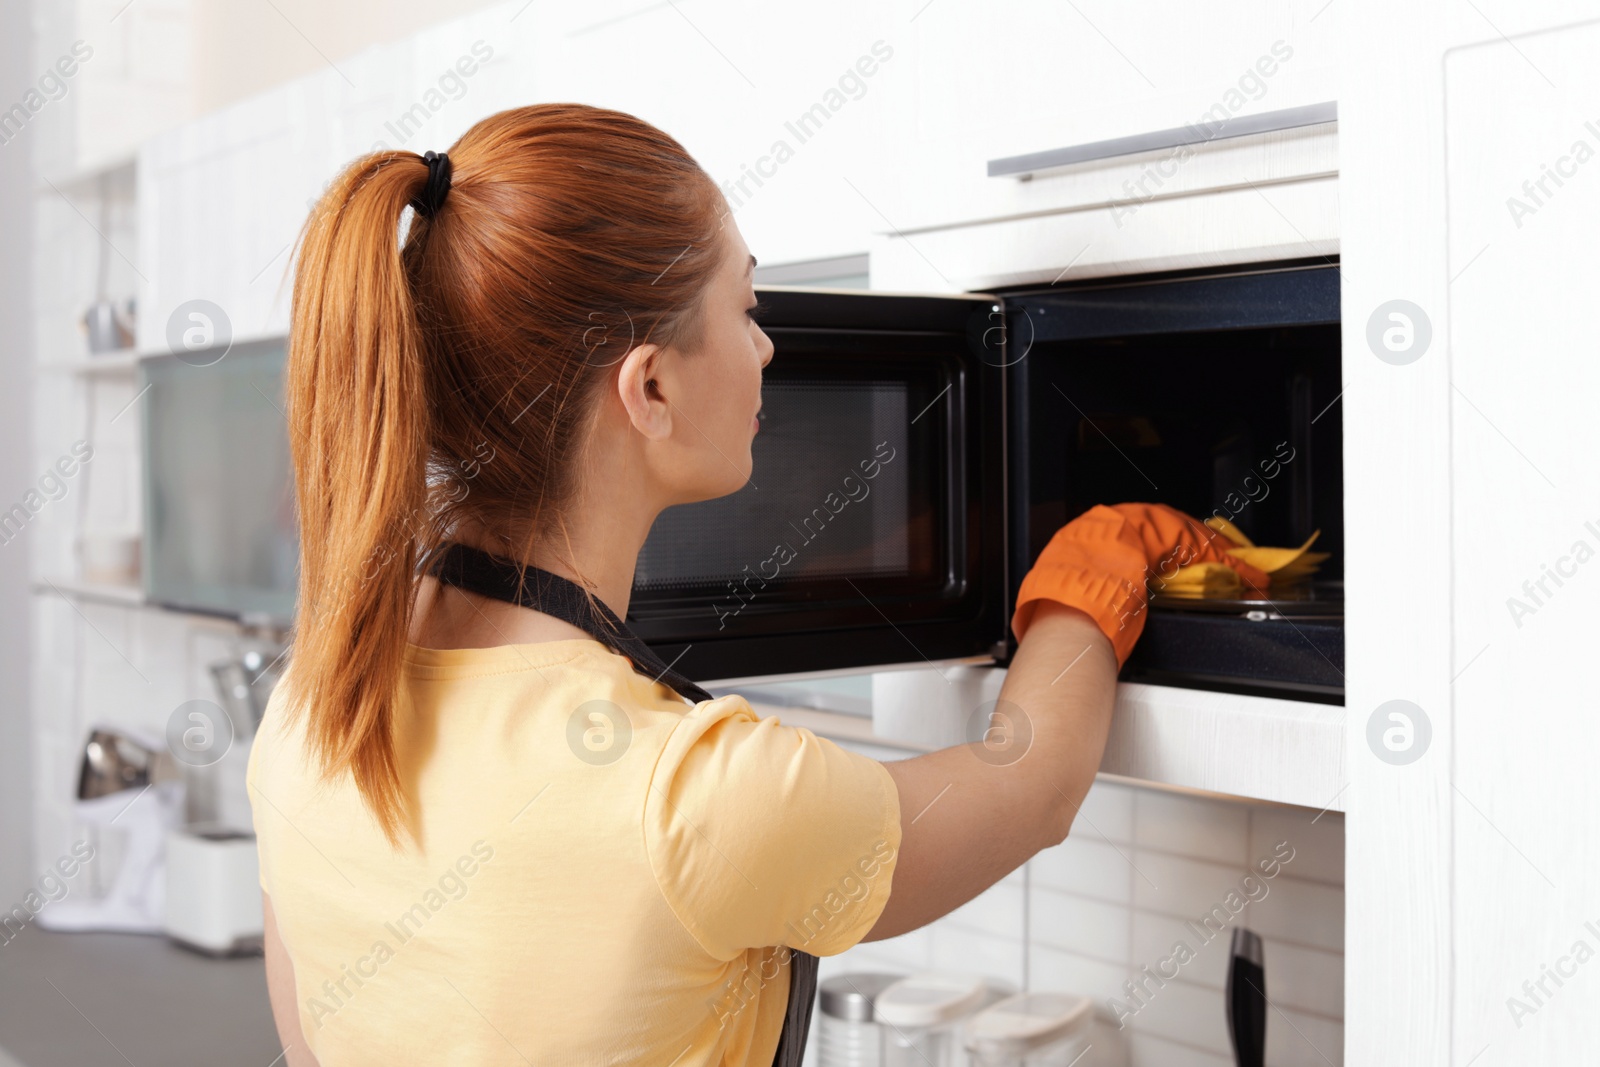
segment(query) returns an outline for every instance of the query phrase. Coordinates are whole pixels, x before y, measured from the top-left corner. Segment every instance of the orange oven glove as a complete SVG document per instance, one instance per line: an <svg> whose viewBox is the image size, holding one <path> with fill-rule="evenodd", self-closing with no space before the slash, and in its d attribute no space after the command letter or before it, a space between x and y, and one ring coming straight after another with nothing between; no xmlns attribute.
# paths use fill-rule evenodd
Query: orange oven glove
<svg viewBox="0 0 1600 1067"><path fill-rule="evenodd" d="M1227 551L1233 544L1190 516L1164 505L1136 503L1093 507L1057 531L1021 585L1012 622L1013 633L1022 640L1038 600L1052 600L1083 611L1093 619L1112 643L1120 667L1125 662L1143 628L1148 597L1147 578L1170 579L1180 568L1201 562L1226 565L1244 584L1264 589L1268 583L1267 574Z"/></svg>

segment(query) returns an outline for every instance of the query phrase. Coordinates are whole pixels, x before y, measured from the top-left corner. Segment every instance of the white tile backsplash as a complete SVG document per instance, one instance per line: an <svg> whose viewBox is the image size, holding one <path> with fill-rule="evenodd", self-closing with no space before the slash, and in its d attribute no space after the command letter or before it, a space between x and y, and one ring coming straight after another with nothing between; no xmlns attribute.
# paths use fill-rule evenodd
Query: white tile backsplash
<svg viewBox="0 0 1600 1067"><path fill-rule="evenodd" d="M1269 1012L1267 1031L1267 1063L1273 1067L1325 1067L1343 1062L1343 1021L1314 1016L1274 1006Z"/></svg>
<svg viewBox="0 0 1600 1067"><path fill-rule="evenodd" d="M978 933L1020 942L1025 936L1023 906L1025 891L1019 876L1016 881L1002 881L945 917L950 924Z"/></svg>
<svg viewBox="0 0 1600 1067"><path fill-rule="evenodd" d="M1112 904L1074 896L1039 886L1033 886L1030 893L1029 936L1032 943L1074 952L1107 961L1121 961L1129 957L1132 910L1127 906Z"/></svg>
<svg viewBox="0 0 1600 1067"><path fill-rule="evenodd" d="M1141 790L1136 793L1134 809L1135 833L1140 846L1213 862L1240 866L1249 864L1251 810L1246 804L1199 799L1180 794L1153 790Z"/></svg>
<svg viewBox="0 0 1600 1067"><path fill-rule="evenodd" d="M1268 938L1264 942L1264 956L1275 965L1269 973L1271 984L1267 992L1272 1003L1287 1010L1293 1009L1335 1019L1342 1018L1343 1000L1344 959L1341 952L1303 947Z"/></svg>
<svg viewBox="0 0 1600 1067"><path fill-rule="evenodd" d="M1092 839L1097 839L1118 843L1131 843L1134 839L1134 800L1138 791L1131 787L1117 782L1103 781L1097 783L1081 804L1073 825L1073 833Z"/></svg>
<svg viewBox="0 0 1600 1067"><path fill-rule="evenodd" d="M1264 937L1342 953L1344 934L1344 893L1342 887L1301 880L1286 873L1271 881L1268 896L1250 907L1249 924Z"/></svg>
<svg viewBox="0 0 1600 1067"><path fill-rule="evenodd" d="M1135 850L1133 857L1136 868L1134 891L1136 907L1174 917L1198 921L1220 904L1225 904L1230 893L1238 893L1241 880L1248 872L1243 864L1218 864L1140 848Z"/></svg>
<svg viewBox="0 0 1600 1067"><path fill-rule="evenodd" d="M1187 924L1186 920L1146 911L1136 911L1133 916L1132 959L1140 965L1154 965L1163 959L1174 958L1174 947L1181 941L1192 951L1194 957L1181 966L1180 973L1184 980L1221 991L1225 986L1228 964L1230 938L1219 936L1205 943Z"/></svg>
<svg viewBox="0 0 1600 1067"><path fill-rule="evenodd" d="M1136 1065L1158 1065L1162 1067L1233 1067L1234 1061L1232 1055L1221 1055L1199 1049L1193 1046L1171 1041L1152 1035L1135 1033L1129 1039L1132 1055L1131 1062Z"/></svg>
<svg viewBox="0 0 1600 1067"><path fill-rule="evenodd" d="M1019 991L1024 986L1024 942L1019 938L1015 940L988 935L945 921L934 924L931 933L931 954L933 969L982 974L1004 983Z"/></svg>
<svg viewBox="0 0 1600 1067"><path fill-rule="evenodd" d="M1178 977L1158 987L1150 986L1146 1002L1127 1022L1128 1028L1139 1033L1148 1033L1189 1044L1217 1054L1227 1054L1230 1050L1223 1000L1217 990L1187 982Z"/></svg>
<svg viewBox="0 0 1600 1067"><path fill-rule="evenodd" d="M1267 1062L1272 1067L1342 1064L1343 966L1343 815L1135 786L1123 780L1101 780L1091 789L1066 843L1043 851L1025 866L1027 914L1021 915L1022 875L1014 874L963 908L915 934L878 945L867 943L822 963L824 976L855 971L936 969L981 972L1040 991L1064 991L1091 997L1108 1036L1096 1049L1106 1067L1224 1067L1233 1062L1226 1027L1224 993L1232 928L1243 924L1263 936L1269 1009ZM1180 940L1193 956L1162 986L1141 974L1169 959ZM1207 934L1198 922L1220 904L1228 916L1229 893L1246 905L1217 932ZM1257 865L1278 855L1281 842L1289 842L1295 854L1269 879ZM1125 985L1137 977L1151 991L1134 1014ZM1119 1004L1127 1025L1118 1030Z"/></svg>
<svg viewBox="0 0 1600 1067"><path fill-rule="evenodd" d="M1068 992L1091 997L1102 1007L1108 998L1121 995L1123 983L1130 977L1126 965L1086 957L1030 942L1029 951L1030 990Z"/></svg>
<svg viewBox="0 0 1600 1067"><path fill-rule="evenodd" d="M1029 864L1033 884L1111 903L1131 905L1135 872L1124 853L1110 842L1080 833L1071 835L1063 844L1039 852Z"/></svg>
<svg viewBox="0 0 1600 1067"><path fill-rule="evenodd" d="M1344 881L1344 817L1338 812L1319 813L1305 809L1263 805L1253 811L1251 822L1250 852L1252 856L1269 856L1280 843L1287 842L1297 851L1289 866L1294 877L1342 886Z"/></svg>

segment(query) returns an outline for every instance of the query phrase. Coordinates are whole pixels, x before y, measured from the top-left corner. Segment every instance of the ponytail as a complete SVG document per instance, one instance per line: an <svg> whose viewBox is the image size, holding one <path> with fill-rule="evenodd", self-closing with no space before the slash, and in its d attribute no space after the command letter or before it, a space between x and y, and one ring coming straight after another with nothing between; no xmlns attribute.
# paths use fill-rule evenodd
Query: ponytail
<svg viewBox="0 0 1600 1067"><path fill-rule="evenodd" d="M694 346L702 297L722 258L725 199L679 142L632 115L575 104L541 104L488 116L432 162L405 150L374 153L352 164L323 197L304 231L294 290L288 373L290 437L300 521L301 573L291 682L296 712L306 716L308 745L329 780L348 772L391 844L416 834L395 758L393 717L401 686L417 573L451 532L470 525L508 546L547 536L575 495L579 455L597 399L619 358L610 341ZM400 227L407 205L417 207L402 247Z"/></svg>
<svg viewBox="0 0 1600 1067"><path fill-rule="evenodd" d="M415 517L424 513L430 432L422 363L424 349L398 239L402 211L428 184L429 168L411 152L384 152L362 159L340 177L306 225L294 291L287 383L289 422L301 535L300 585L292 670L299 706L309 709L308 742L327 775L349 770L387 838L398 842L405 809L393 749L392 713L405 654L418 552Z"/></svg>

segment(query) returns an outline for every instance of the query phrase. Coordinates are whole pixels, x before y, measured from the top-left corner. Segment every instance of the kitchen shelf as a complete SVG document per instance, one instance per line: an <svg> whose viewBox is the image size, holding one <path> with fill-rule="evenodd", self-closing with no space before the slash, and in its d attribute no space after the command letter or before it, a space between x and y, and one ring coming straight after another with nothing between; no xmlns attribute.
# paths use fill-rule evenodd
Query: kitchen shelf
<svg viewBox="0 0 1600 1067"><path fill-rule="evenodd" d="M35 581L32 587L36 593L61 596L80 601L130 607L140 607L146 604L144 590L138 586L121 584L84 582L74 579L52 578Z"/></svg>
<svg viewBox="0 0 1600 1067"><path fill-rule="evenodd" d="M74 190L81 191L96 186L101 179L118 176L123 171L131 177L136 169L137 156L130 154L112 157L67 171L48 175L40 175L35 186L35 192L43 194Z"/></svg>
<svg viewBox="0 0 1600 1067"><path fill-rule="evenodd" d="M1119 683L1110 736L1099 773L1152 785L1296 805L1316 810L1345 810L1345 708L1323 704L1133 683ZM930 746L876 735L869 718L814 709L753 704L759 716L778 715L787 725L802 726L842 744L901 751L909 756L932 750Z"/></svg>
<svg viewBox="0 0 1600 1067"><path fill-rule="evenodd" d="M86 376L133 374L138 369L140 355L136 349L128 348L65 360L55 360L42 363L38 367L44 371Z"/></svg>
<svg viewBox="0 0 1600 1067"><path fill-rule="evenodd" d="M1113 723L1101 772L1172 786L1302 806L1317 810L1343 810L1345 785L1345 707L1325 704L1134 683L1119 683Z"/></svg>

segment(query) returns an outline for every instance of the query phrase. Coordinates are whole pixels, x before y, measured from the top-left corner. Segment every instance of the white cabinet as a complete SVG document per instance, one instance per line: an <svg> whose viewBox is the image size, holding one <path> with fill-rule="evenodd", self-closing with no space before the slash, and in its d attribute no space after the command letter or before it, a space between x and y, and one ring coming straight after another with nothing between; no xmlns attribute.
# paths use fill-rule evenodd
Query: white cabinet
<svg viewBox="0 0 1600 1067"><path fill-rule="evenodd" d="M1090 167L1088 180L1052 178L1029 184L986 177L989 160L1336 99L1336 8L1317 14L1318 3L1248 3L1220 9L1186 4L1047 3L1040 0L1012 0L987 7L980 25L959 5L929 4L909 27L908 74L894 85L899 97L892 137L895 165L871 176L864 188L886 217L879 231L908 233L989 219L1020 218L1157 192L1167 196L1183 190L1184 177L1131 193L1122 183L1139 186L1144 166L1125 171Z"/></svg>
<svg viewBox="0 0 1600 1067"><path fill-rule="evenodd" d="M1590 309L1600 276L1592 245L1600 220L1599 79L1592 60L1600 41L1596 4L1392 4L1358 0L1345 8L1352 62L1341 103L1348 591L1348 1047L1352 1064L1574 1063L1590 1058L1600 1039L1590 977L1578 970L1600 945L1591 923L1600 891L1592 755L1600 746L1591 675L1600 578L1588 565L1600 547L1600 481ZM1424 754L1404 765L1378 758L1368 740L1369 719L1382 704L1402 698L1419 706L1432 731Z"/></svg>

